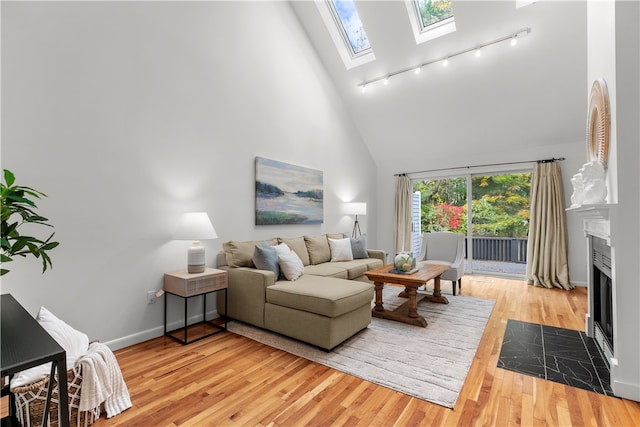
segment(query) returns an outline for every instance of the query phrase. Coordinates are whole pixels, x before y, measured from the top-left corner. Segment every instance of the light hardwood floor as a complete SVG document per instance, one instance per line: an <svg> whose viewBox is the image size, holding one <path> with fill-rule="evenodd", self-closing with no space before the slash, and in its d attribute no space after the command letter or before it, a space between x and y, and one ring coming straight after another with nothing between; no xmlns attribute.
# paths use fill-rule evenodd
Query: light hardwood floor
<svg viewBox="0 0 640 427"><path fill-rule="evenodd" d="M112 419L100 418L94 426L292 426L327 426L340 425L361 426L502 425L603 426L631 426L640 424L640 403L601 395L500 369L496 367L507 319L514 319L573 329L583 329L587 300L585 287L567 291L533 288L520 281L476 276L464 276L461 297L470 296L494 299L496 303L464 386L454 409L449 409L384 388L227 332L185 346L163 337L120 350L116 354L132 397L133 407ZM443 284L443 292L450 292L450 284Z"/></svg>

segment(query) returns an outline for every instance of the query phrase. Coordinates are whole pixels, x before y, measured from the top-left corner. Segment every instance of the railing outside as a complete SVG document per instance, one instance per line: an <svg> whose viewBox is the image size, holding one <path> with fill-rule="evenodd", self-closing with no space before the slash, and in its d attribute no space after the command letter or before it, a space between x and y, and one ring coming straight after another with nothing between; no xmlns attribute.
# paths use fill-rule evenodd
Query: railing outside
<svg viewBox="0 0 640 427"><path fill-rule="evenodd" d="M474 260L482 260L508 262L526 264L527 258L527 238L483 237L472 237L473 251L473 256ZM465 238L465 259L467 256L467 238Z"/></svg>

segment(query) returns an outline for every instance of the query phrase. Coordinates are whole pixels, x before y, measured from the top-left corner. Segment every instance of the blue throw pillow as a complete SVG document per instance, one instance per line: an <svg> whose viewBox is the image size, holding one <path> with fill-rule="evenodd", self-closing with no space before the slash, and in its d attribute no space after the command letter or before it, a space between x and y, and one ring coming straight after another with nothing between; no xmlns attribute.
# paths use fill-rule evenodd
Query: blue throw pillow
<svg viewBox="0 0 640 427"><path fill-rule="evenodd" d="M369 258L367 250L366 235L365 234L357 238L351 238L350 242L352 251L353 259L364 259ZM348 237L345 233L345 237Z"/></svg>
<svg viewBox="0 0 640 427"><path fill-rule="evenodd" d="M280 269L278 261L278 256L276 251L274 247L265 242L260 246L256 246L252 259L257 269L264 270L273 271L275 276L275 280L277 281L280 275Z"/></svg>

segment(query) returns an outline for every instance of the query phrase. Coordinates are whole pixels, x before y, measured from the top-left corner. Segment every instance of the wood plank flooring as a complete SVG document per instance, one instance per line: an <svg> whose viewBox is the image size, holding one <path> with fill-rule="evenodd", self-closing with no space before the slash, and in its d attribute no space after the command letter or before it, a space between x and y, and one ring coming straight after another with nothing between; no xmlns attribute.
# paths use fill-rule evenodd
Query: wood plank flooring
<svg viewBox="0 0 640 427"><path fill-rule="evenodd" d="M640 424L640 403L598 394L496 368L507 318L572 329L583 329L587 302L586 288L578 288L572 291L552 290L531 287L520 281L476 276L464 276L461 295L493 299L496 303L464 386L454 409L449 409L384 388L227 332L184 346L166 337L162 337L120 350L116 354L132 397L133 407L110 420L103 417L95 423L96 427L119 426L424 426L472 426L532 425L541 426L632 426ZM443 292L450 292L450 284L443 283Z"/></svg>

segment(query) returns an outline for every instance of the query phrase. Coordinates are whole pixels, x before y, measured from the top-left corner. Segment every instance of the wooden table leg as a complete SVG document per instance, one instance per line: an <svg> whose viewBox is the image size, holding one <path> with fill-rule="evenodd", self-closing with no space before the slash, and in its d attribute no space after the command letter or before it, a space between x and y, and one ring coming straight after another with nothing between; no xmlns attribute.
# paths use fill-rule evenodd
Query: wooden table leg
<svg viewBox="0 0 640 427"><path fill-rule="evenodd" d="M431 302L448 304L449 303L448 299L444 296L441 295L440 282L440 276L438 276L434 278L434 290L433 295L429 296L426 296Z"/></svg>
<svg viewBox="0 0 640 427"><path fill-rule="evenodd" d="M417 303L416 299L417 289L413 287L407 287L406 290L409 299L408 302L408 316L412 318L422 317L418 314L417 309Z"/></svg>
<svg viewBox="0 0 640 427"><path fill-rule="evenodd" d="M380 312L384 311L383 303L382 292L384 285L384 283L380 282L374 282L375 292L375 304L374 311L378 311Z"/></svg>
<svg viewBox="0 0 640 427"><path fill-rule="evenodd" d="M440 276L438 276L434 278L434 289L433 296L435 297L439 297L441 296L440 281Z"/></svg>

